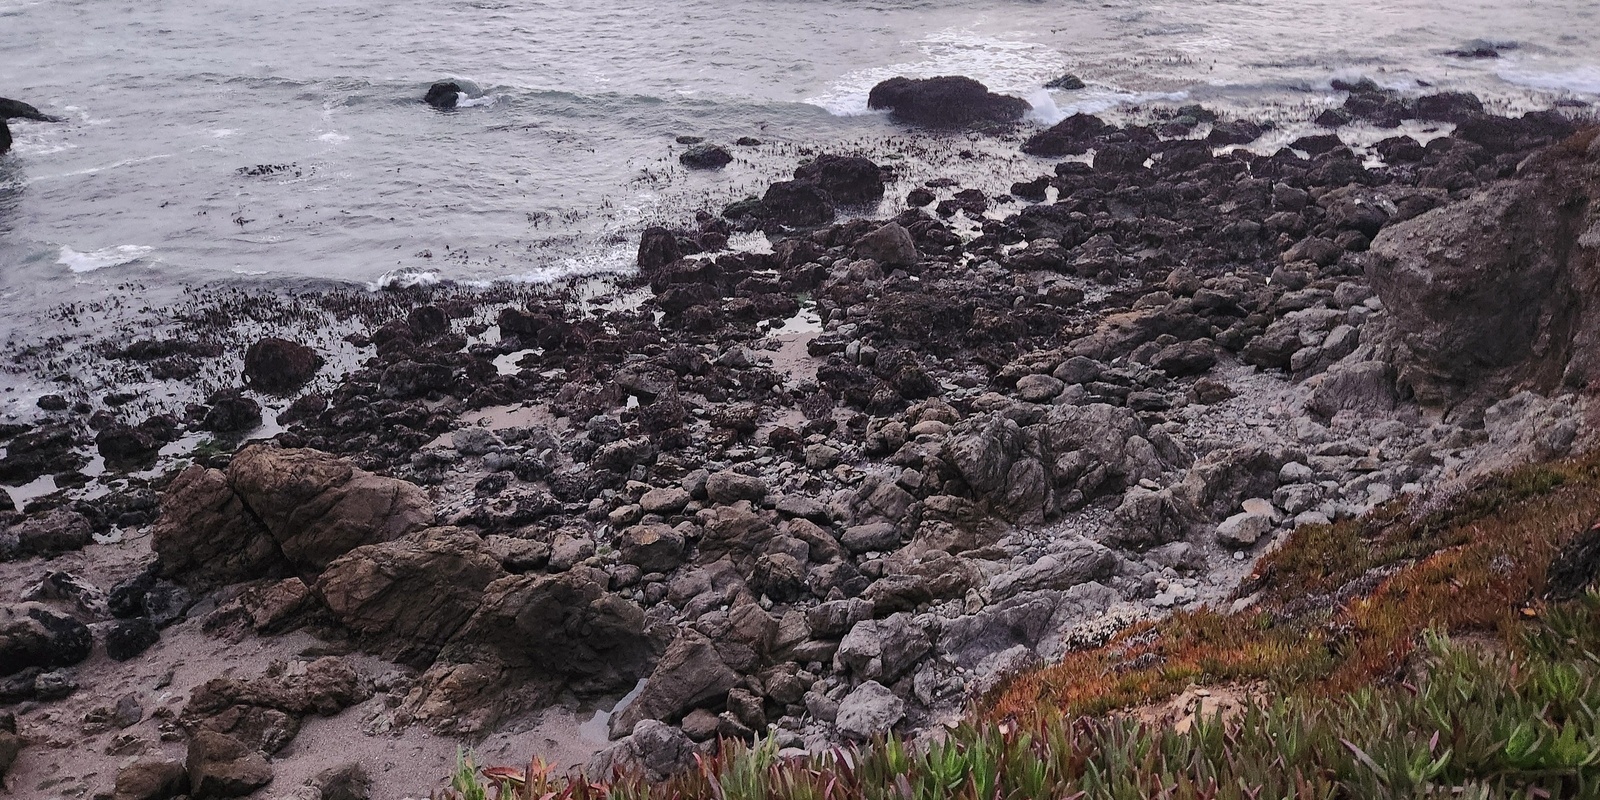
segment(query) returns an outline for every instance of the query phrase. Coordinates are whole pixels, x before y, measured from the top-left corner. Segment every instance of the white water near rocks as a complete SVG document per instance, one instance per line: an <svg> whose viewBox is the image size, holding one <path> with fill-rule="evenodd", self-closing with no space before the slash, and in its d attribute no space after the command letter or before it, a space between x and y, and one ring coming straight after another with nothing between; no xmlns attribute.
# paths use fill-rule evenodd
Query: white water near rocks
<svg viewBox="0 0 1600 800"><path fill-rule="evenodd" d="M1589 0L1511 4L1482 0L1234 0L1063 2L910 0L505 2L479 0L426 3L118 4L97 0L13 1L0 6L0 92L65 118L61 125L14 121L15 150L0 160L0 336L40 336L46 309L64 302L109 298L161 306L183 285L331 281L375 288L442 281L548 280L629 268L638 229L751 194L818 148L874 150L906 132L865 106L870 86L891 75L965 74L1034 102L1033 126L1073 113L1185 102L1301 120L1341 98L1328 87L1334 77L1370 76L1388 87L1473 90L1502 112L1600 98L1600 8ZM722 171L689 173L677 165L675 135L696 135L725 145L744 135L762 140ZM431 81L471 79L484 94L453 113L436 112L418 101ZM1444 54L1478 40L1502 47L1499 59L1460 59ZM917 181L941 174L935 154L899 165ZM1044 90L1043 84L1069 71L1087 82L1079 91Z"/></svg>

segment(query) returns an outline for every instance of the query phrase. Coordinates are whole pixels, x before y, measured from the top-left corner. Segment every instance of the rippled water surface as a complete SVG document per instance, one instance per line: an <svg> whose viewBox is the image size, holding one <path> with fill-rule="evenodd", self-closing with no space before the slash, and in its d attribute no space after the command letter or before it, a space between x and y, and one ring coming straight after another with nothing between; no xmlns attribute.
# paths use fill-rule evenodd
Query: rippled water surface
<svg viewBox="0 0 1600 800"><path fill-rule="evenodd" d="M747 194L797 161L803 147L869 147L901 132L864 104L869 86L890 75L967 74L1034 102L1039 125L1071 112L1177 100L1269 114L1340 102L1327 85L1333 77L1365 75L1399 89L1420 90L1419 84L1472 90L1506 110L1600 98L1600 5L1588 0L1522 2L1410 0L1219 0L1090 2L762 0L556 2L134 2L102 0L0 1L0 92L66 118L65 125L13 122L16 150L0 159L0 331L14 331L35 309L131 281L159 289L226 279L297 276L370 283L393 269L427 270L452 279L541 279L626 266L638 227ZM763 140L723 172L687 174L675 162L680 133L726 143L745 135ZM465 78L483 88L483 99L453 113L439 113L418 102L429 82ZM1476 39L1506 46L1500 59L1464 60L1442 54ZM1089 82L1083 91L1046 93L1042 84L1068 70Z"/></svg>

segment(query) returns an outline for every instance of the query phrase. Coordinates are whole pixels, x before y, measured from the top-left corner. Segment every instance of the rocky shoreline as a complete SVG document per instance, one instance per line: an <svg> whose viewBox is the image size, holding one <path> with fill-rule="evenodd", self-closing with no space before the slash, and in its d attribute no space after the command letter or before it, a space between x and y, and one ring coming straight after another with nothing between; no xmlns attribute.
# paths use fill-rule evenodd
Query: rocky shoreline
<svg viewBox="0 0 1600 800"><path fill-rule="evenodd" d="M998 196L928 177L913 183L892 219L863 217L906 179L863 156L821 155L746 202L641 236L637 275L578 290L416 288L378 293L207 297L183 308L163 337L96 343L68 366L48 343L12 350L12 369L65 379L34 419L1 425L0 482L30 488L0 519L0 579L11 593L0 630L0 693L13 710L0 735L14 791L134 798L238 796L261 788L290 798L419 795L451 766L452 748L518 733L516 763L549 740L597 772L624 763L666 775L721 738L775 737L781 747L819 747L890 731L935 731L1008 677L1148 616L1205 603L1247 604L1252 560L1293 528L1356 516L1400 496L1450 490L1481 471L1585 447L1597 292L1600 144L1563 112L1493 117L1469 94L1408 98L1357 82L1344 105L1317 118L1329 131L1267 156L1247 149L1266 129L1187 106L1126 127L1076 115L1020 144L1045 173ZM1016 109L984 92L950 122L937 117L967 85L944 85L919 109L915 86L897 84L885 103L920 125L1007 125ZM1408 119L1440 126L1427 143L1399 135L1357 152L1337 136L1341 124L1395 127ZM605 735L577 735L578 719L628 696L617 712L589 722ZM348 755L328 764L300 735ZM771 247L727 249L760 231Z"/></svg>

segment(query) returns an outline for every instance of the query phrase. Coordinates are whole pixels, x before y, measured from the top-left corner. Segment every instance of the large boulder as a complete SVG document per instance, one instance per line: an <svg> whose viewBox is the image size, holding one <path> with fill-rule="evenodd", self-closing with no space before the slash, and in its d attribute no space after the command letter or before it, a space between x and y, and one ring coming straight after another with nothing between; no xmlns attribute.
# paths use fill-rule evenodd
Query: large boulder
<svg viewBox="0 0 1600 800"><path fill-rule="evenodd" d="M354 468L348 462L314 450L253 445L236 454L228 469L231 487L267 529L288 560L308 576L313 576L337 557L359 546L393 540L431 524L434 515L430 501L420 487L397 479L374 475Z"/></svg>
<svg viewBox="0 0 1600 800"><path fill-rule="evenodd" d="M909 231L897 223L891 222L864 236L855 243L854 247L857 255L874 260L887 267L900 267L913 266L919 262L920 256L913 238Z"/></svg>
<svg viewBox="0 0 1600 800"><path fill-rule="evenodd" d="M893 78L879 83L869 92L869 108L889 110L898 120L922 126L940 128L962 127L980 123L1005 123L1020 120L1031 108L1027 101L1019 98L996 94L974 79L958 76L942 76L923 79Z"/></svg>
<svg viewBox="0 0 1600 800"><path fill-rule="evenodd" d="M998 575L989 581L990 595L996 599L1003 599L1027 591L1050 589L1065 589L1088 582L1107 578L1114 572L1118 562L1116 556L1110 549L1088 539L1077 537L1055 546L1057 551L1046 555L1032 563Z"/></svg>
<svg viewBox="0 0 1600 800"><path fill-rule="evenodd" d="M672 231L662 227L649 227L642 232L637 257L637 263L641 271L647 274L679 260L683 254Z"/></svg>
<svg viewBox="0 0 1600 800"><path fill-rule="evenodd" d="M601 570L579 567L557 575L526 574L503 577L484 588L481 607L458 635L448 655L456 661L488 656L512 669L526 670L540 677L560 680L575 689L591 693L630 689L648 669L649 646L644 634L645 618L642 608L607 589L608 576Z"/></svg>
<svg viewBox="0 0 1600 800"><path fill-rule="evenodd" d="M866 157L824 154L797 168L794 174L796 180L811 181L828 193L834 202L844 205L863 205L876 204L883 196L886 190L883 169Z"/></svg>
<svg viewBox="0 0 1600 800"><path fill-rule="evenodd" d="M942 621L936 644L938 654L959 665L971 669L990 656L1023 645L1046 659L1057 658L1069 647L1071 632L1080 624L1099 617L1114 603L1121 599L1117 591L1098 583L1086 583L1064 590L1048 590L1025 592L996 603L975 614Z"/></svg>
<svg viewBox="0 0 1600 800"><path fill-rule="evenodd" d="M161 515L152 531L152 548L160 558L162 574L201 589L252 579L285 577L297 571L309 582L336 558L357 547L396 539L431 523L434 514L424 491L411 483L367 473L332 455L309 449L285 449L254 444L236 454L226 472L193 466L175 478L163 498Z"/></svg>
<svg viewBox="0 0 1600 800"><path fill-rule="evenodd" d="M866 681L846 695L840 702L835 724L840 733L852 739L863 740L888 734L899 721L905 717L906 704L890 690L876 681Z"/></svg>
<svg viewBox="0 0 1600 800"><path fill-rule="evenodd" d="M609 781L617 771L641 773L653 782L661 782L675 774L694 768L699 751L695 744L682 729L654 720L646 719L637 723L630 734L594 756L584 770L592 781Z"/></svg>
<svg viewBox="0 0 1600 800"><path fill-rule="evenodd" d="M1385 341L1393 350L1400 382L1426 405L1449 407L1469 401L1481 406L1507 395L1513 386L1542 391L1589 386L1600 372L1600 204L1592 200L1600 194L1600 139L1593 129L1528 159L1513 179L1490 186L1466 200L1385 228L1373 242L1372 283L1391 318Z"/></svg>
<svg viewBox="0 0 1600 800"><path fill-rule="evenodd" d="M196 465L174 477L163 496L160 516L152 530L151 547L159 558L163 574L202 589L257 578L284 577L292 570L267 530L232 490L225 472Z"/></svg>
<svg viewBox="0 0 1600 800"><path fill-rule="evenodd" d="M770 185L761 201L761 213L769 221L778 225L799 228L806 228L824 225L832 221L836 214L833 197L813 181L778 181Z"/></svg>
<svg viewBox="0 0 1600 800"><path fill-rule="evenodd" d="M710 639L693 630L683 630L667 649L650 675L644 687L633 702L612 716L610 723L610 736L617 738L631 732L639 721L647 719L675 721L693 709L724 702L728 691L740 684L740 676L725 663Z"/></svg>
<svg viewBox="0 0 1600 800"><path fill-rule="evenodd" d="M141 756L119 767L114 784L114 800L163 800L185 794L189 786L187 773L183 763L158 756Z"/></svg>
<svg viewBox="0 0 1600 800"><path fill-rule="evenodd" d="M478 535L452 528L434 528L416 532L396 541L360 547L331 563L317 580L313 589L342 624L409 663L428 663L480 608L485 587L506 574Z"/></svg>
<svg viewBox="0 0 1600 800"><path fill-rule="evenodd" d="M1074 114L1046 130L1032 136L1022 146L1023 152L1036 156L1057 158L1072 155L1080 155L1095 147L1098 139L1110 131L1111 127L1098 117L1086 114ZM1098 158L1096 167L1100 168Z"/></svg>
<svg viewBox="0 0 1600 800"><path fill-rule="evenodd" d="M57 509L42 516L30 518L8 527L0 527L0 557L8 558L33 555L52 556L77 550L91 543L93 531L90 522L82 514L65 509Z"/></svg>
<svg viewBox="0 0 1600 800"><path fill-rule="evenodd" d="M902 612L890 616L882 620L865 620L855 625L843 638L835 655L835 669L847 670L858 679L875 680L891 683L907 673L932 647L932 642L924 628L916 622L911 614Z"/></svg>
<svg viewBox="0 0 1600 800"><path fill-rule="evenodd" d="M0 607L0 675L11 675L29 668L51 669L76 664L89 656L94 641L87 627L73 618L57 613L38 603L28 602Z"/></svg>
<svg viewBox="0 0 1600 800"><path fill-rule="evenodd" d="M325 362L321 356L307 346L277 337L265 337L252 344L246 351L244 358L243 376L246 383L256 390L270 394L287 394L308 383Z"/></svg>

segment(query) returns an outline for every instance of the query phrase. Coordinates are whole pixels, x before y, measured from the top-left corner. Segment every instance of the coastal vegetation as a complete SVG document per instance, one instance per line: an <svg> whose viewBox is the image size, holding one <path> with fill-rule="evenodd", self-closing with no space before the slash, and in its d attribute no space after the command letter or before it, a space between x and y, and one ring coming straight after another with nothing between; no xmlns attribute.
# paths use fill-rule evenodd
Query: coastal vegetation
<svg viewBox="0 0 1600 800"><path fill-rule="evenodd" d="M620 771L607 781L561 776L542 766L478 770L465 758L444 798L819 798L903 799L1084 798L1584 797L1600 791L1600 595L1588 590L1569 600L1549 599L1548 574L1584 566L1552 562L1582 554L1583 547L1567 547L1600 516L1600 457L1588 457L1506 471L1444 498L1391 504L1357 520L1302 528L1264 559L1240 592L1250 599L1235 611L1192 611L1128 628L1104 646L1072 653L1059 663L1018 678L973 709L969 721L941 736L908 742L894 737L818 754L782 753L774 743L725 745L721 754L662 784ZM1210 696L1201 686L1238 697L1238 702L1188 715L1177 724L1142 713L1184 690Z"/></svg>

